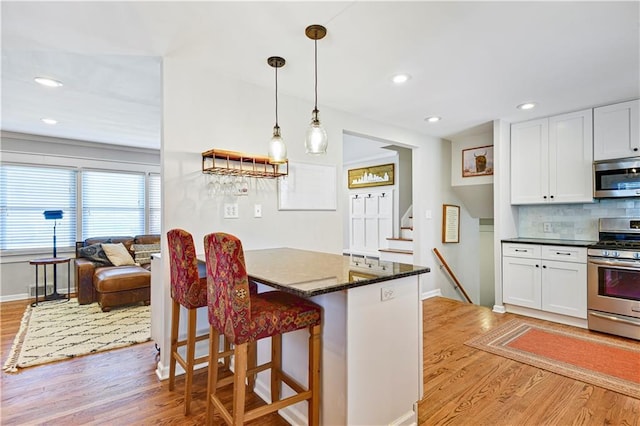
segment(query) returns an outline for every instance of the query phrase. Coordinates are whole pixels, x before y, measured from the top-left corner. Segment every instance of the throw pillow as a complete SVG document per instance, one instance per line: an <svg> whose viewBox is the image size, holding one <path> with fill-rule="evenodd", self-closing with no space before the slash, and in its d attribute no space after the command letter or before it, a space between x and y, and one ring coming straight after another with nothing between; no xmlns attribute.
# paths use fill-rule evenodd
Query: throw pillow
<svg viewBox="0 0 640 426"><path fill-rule="evenodd" d="M151 262L151 255L160 252L160 242L155 244L133 244L133 249L134 253L135 261L140 264L147 264Z"/></svg>
<svg viewBox="0 0 640 426"><path fill-rule="evenodd" d="M80 256L88 259L98 266L111 266L112 264L103 249L101 243L96 243L88 246L82 247L78 251Z"/></svg>
<svg viewBox="0 0 640 426"><path fill-rule="evenodd" d="M126 248L121 242L116 244L102 244L102 248L111 262L114 266L135 265L134 260Z"/></svg>

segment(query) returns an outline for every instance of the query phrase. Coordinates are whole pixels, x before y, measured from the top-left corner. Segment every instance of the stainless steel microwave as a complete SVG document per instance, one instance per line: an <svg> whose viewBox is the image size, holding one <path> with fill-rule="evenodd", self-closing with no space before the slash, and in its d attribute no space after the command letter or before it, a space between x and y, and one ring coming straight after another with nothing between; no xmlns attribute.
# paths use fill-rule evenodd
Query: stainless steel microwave
<svg viewBox="0 0 640 426"><path fill-rule="evenodd" d="M594 162L594 198L640 197L640 157L629 158L613 160Z"/></svg>

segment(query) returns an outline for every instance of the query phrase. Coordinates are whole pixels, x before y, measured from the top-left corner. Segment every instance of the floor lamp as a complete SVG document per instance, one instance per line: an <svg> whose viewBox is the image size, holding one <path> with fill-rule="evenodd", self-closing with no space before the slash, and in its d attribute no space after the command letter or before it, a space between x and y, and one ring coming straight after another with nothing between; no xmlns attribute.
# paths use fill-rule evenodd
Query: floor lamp
<svg viewBox="0 0 640 426"><path fill-rule="evenodd" d="M54 220L53 235L53 258L57 258L56 243L56 229L57 221L63 218L63 210L48 210L43 212L44 216L46 220ZM51 299L63 298L64 296L57 293L57 265L53 263L53 293L47 297ZM45 296L46 294L46 288L45 290Z"/></svg>

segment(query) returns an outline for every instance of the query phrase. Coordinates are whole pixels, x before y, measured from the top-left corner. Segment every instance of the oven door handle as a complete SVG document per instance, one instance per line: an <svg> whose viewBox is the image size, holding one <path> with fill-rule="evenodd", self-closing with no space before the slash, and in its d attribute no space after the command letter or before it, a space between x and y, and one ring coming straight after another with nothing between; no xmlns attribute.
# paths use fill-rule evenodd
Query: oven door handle
<svg viewBox="0 0 640 426"><path fill-rule="evenodd" d="M592 259L588 259L588 263L596 265L605 266L615 267L615 268L631 270L636 270L636 271L640 269L640 264L632 263L639 266L631 266L627 263L618 261L604 261Z"/></svg>
<svg viewBox="0 0 640 426"><path fill-rule="evenodd" d="M616 316L607 315L595 312L589 312L590 315L601 318L617 322L638 326L640 325L640 321L627 320L627 319L620 318Z"/></svg>

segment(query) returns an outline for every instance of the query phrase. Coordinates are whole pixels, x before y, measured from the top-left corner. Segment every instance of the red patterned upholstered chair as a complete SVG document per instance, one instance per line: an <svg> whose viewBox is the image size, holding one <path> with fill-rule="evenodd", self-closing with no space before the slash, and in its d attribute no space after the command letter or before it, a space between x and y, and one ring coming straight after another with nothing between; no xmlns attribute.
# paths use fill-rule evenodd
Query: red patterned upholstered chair
<svg viewBox="0 0 640 426"><path fill-rule="evenodd" d="M229 424L238 425L304 400L308 400L308 425L319 425L320 387L320 364L322 308L309 300L285 292L271 291L256 294L250 292L242 245L237 237L223 233L213 233L204 237L209 299L208 310L210 329L210 354L215 354L218 350L219 339L214 338L222 333L234 346L234 375L218 380L217 368L209 368L207 411L207 420L211 423L215 410L220 411L223 419ZM310 334L309 340L308 385L306 389L282 371L282 334L300 329L308 329ZM271 404L245 412L245 378L265 369L271 369ZM255 368L248 368L248 346L265 337L272 337L272 360ZM216 393L218 387L234 382L232 411L227 410ZM282 381L296 390L297 394L280 400ZM216 362L215 357L210 357L209 366Z"/></svg>
<svg viewBox="0 0 640 426"><path fill-rule="evenodd" d="M192 235L187 231L180 229L172 229L167 234L170 259L172 308L171 331L171 347L169 381L169 390L173 390L175 385L175 379L176 361L185 369L185 397L184 414L188 415L190 411L191 393L194 366L210 360L207 355L195 359L195 345L197 341L208 339L208 334L196 336L196 310L207 305L206 277L199 277L196 253ZM188 313L187 322L187 333L186 340L178 340L180 313L180 306L186 307ZM178 351L178 347L186 345L186 360Z"/></svg>

